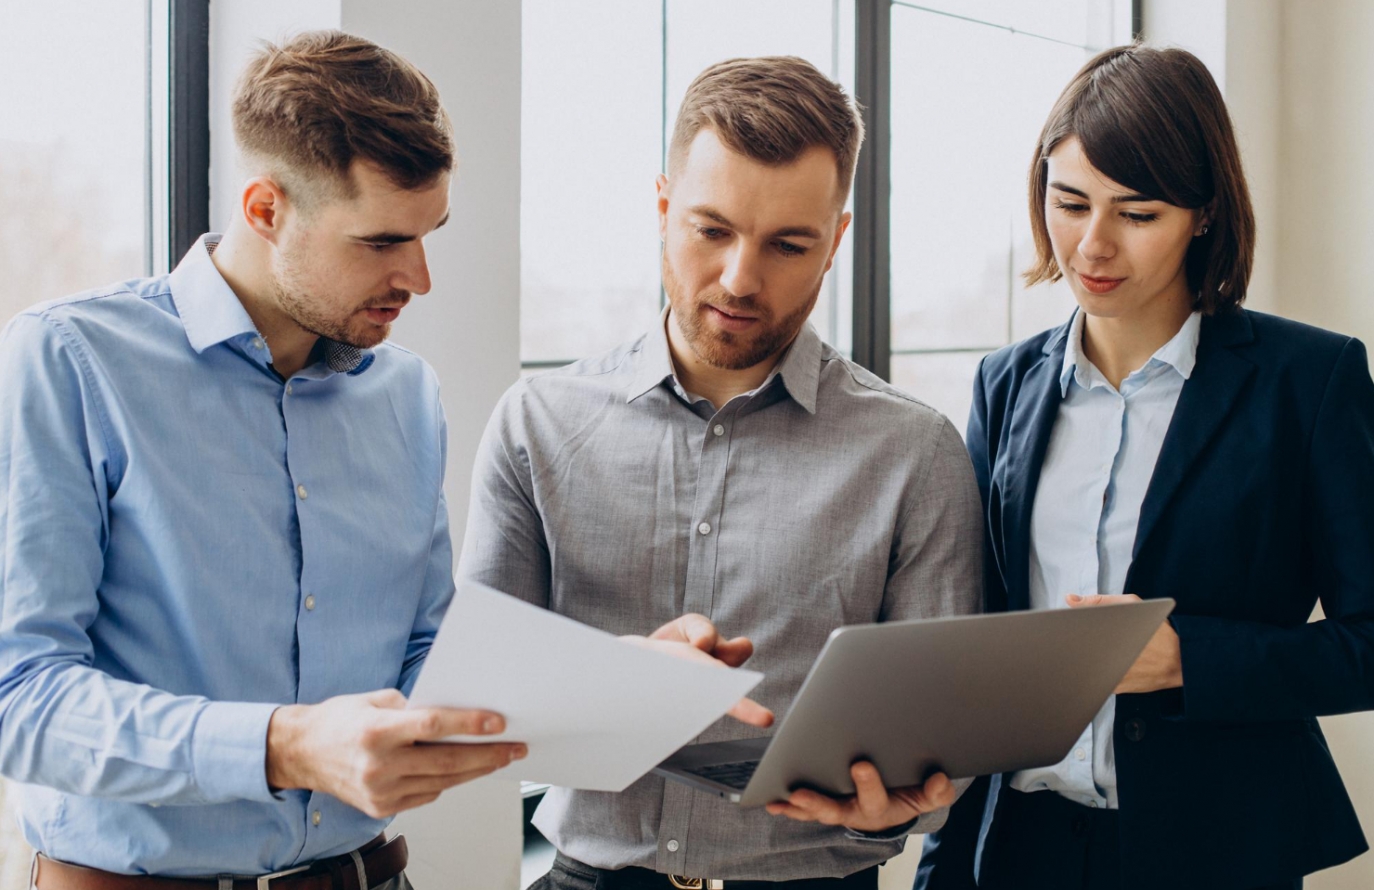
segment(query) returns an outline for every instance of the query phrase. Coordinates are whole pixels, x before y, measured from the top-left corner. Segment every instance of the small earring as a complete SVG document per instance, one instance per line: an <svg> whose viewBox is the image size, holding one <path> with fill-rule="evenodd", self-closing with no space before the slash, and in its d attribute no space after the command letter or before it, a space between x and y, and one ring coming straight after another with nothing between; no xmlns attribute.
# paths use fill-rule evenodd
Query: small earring
<svg viewBox="0 0 1374 890"><path fill-rule="evenodd" d="M1204 235L1208 234L1210 226L1204 225L1201 229L1200 235Z"/></svg>

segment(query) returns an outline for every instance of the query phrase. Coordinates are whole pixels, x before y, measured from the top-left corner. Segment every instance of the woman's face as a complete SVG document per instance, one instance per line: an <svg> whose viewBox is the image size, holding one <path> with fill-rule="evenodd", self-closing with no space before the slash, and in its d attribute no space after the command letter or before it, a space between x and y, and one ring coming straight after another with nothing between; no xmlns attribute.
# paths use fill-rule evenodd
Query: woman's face
<svg viewBox="0 0 1374 890"><path fill-rule="evenodd" d="M1091 316L1110 318L1140 318L1158 313L1174 313L1192 306L1184 265L1187 249L1204 224L1200 212L1146 198L1107 178L1089 162L1076 137L1065 138L1047 158L1047 184L1044 213L1054 255L1081 308Z"/></svg>

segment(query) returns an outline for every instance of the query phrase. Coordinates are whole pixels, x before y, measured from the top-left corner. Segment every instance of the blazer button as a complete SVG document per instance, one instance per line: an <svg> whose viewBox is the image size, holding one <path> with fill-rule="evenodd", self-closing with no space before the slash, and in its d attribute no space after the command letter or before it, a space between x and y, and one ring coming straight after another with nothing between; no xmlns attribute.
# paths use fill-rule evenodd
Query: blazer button
<svg viewBox="0 0 1374 890"><path fill-rule="evenodd" d="M1140 718L1132 718L1125 723L1125 735L1128 740L1135 742L1141 741L1146 736L1146 722Z"/></svg>

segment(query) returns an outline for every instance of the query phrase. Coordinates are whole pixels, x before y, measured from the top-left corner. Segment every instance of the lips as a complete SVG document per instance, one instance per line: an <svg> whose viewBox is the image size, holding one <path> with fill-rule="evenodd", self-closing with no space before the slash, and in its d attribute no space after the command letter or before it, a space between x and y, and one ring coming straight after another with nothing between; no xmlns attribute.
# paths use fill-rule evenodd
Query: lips
<svg viewBox="0 0 1374 890"><path fill-rule="evenodd" d="M736 312L732 312L715 306L706 307L729 318L741 320L755 320L755 317Z"/></svg>
<svg viewBox="0 0 1374 890"><path fill-rule="evenodd" d="M1095 294L1104 294L1113 290L1125 280L1125 278L1110 278L1089 276L1081 273L1076 273L1084 289Z"/></svg>
<svg viewBox="0 0 1374 890"><path fill-rule="evenodd" d="M721 329L732 332L738 332L746 330L758 321L756 317L731 313L709 304L704 307L706 315Z"/></svg>
<svg viewBox="0 0 1374 890"><path fill-rule="evenodd" d="M373 322L377 324L388 324L396 319L401 311L401 307L372 307L364 310L365 315Z"/></svg>

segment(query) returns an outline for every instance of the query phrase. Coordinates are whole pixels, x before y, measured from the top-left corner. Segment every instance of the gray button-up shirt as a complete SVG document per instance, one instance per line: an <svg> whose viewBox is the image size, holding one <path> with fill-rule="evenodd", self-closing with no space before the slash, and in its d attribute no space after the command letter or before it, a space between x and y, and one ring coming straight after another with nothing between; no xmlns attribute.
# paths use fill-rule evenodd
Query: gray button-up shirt
<svg viewBox="0 0 1374 890"><path fill-rule="evenodd" d="M957 431L942 415L839 355L807 325L765 384L719 408L685 393L676 381L663 327L602 356L522 380L505 394L488 426L478 458L460 574L615 634L645 634L687 611L708 615L727 636L748 635L756 647L750 666L766 675L752 696L782 718L832 629L843 625L974 612L981 600L982 507L970 463ZM600 868L644 867L663 872L733 880L845 876L898 854L905 839L860 840L835 827L790 821L647 775L619 794L552 789L536 814L535 824L563 853ZM702 734L700 742L742 738L765 733L725 718ZM934 831L945 818L943 811L922 816L913 830Z"/></svg>

